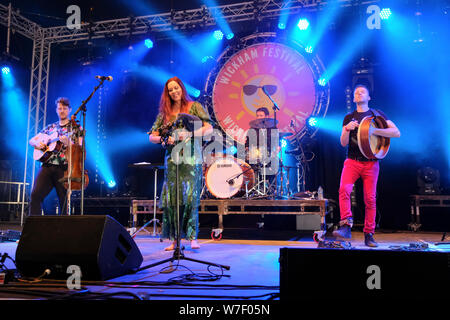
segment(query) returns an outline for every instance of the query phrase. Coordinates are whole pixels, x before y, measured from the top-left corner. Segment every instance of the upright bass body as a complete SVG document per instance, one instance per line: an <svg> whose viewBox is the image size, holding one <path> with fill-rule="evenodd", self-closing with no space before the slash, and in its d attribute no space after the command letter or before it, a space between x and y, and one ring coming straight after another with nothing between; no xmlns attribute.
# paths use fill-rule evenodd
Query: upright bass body
<svg viewBox="0 0 450 320"><path fill-rule="evenodd" d="M367 159L372 160L380 160L384 158L387 154L389 150L390 144L390 138L374 135L369 134L371 127L382 129L388 128L385 118L379 115L375 115L373 116L368 116L364 118L359 125L357 135L358 141L358 145L361 152Z"/></svg>
<svg viewBox="0 0 450 320"><path fill-rule="evenodd" d="M76 141L78 143L72 143L71 141L71 146L67 148L66 157L67 157L68 167L64 174L64 177L59 181L62 181L65 188L69 190L69 179L70 181L70 190L82 190L82 175L83 163L85 159L86 155L83 160L83 147ZM84 170L84 188L85 190L89 183L88 171ZM78 126L74 119L72 119L73 125ZM84 138L83 141L84 144Z"/></svg>
<svg viewBox="0 0 450 320"><path fill-rule="evenodd" d="M68 164L68 168L65 172L64 177L64 186L67 190L69 187L69 174L71 169L71 184L70 186L71 190L81 190L82 186L82 177L81 173L82 169L82 147L76 143L71 146L71 152L68 152L67 156ZM84 188L85 190L89 183L88 171L84 169L84 175L85 183Z"/></svg>

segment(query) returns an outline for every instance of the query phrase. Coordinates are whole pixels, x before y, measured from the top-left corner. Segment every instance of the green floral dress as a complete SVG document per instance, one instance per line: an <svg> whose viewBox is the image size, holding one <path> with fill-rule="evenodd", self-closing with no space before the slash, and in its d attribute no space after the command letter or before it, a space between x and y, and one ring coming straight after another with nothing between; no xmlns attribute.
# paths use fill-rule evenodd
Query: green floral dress
<svg viewBox="0 0 450 320"><path fill-rule="evenodd" d="M189 144L191 153L184 157L178 166L179 186L180 219L181 223L180 233L181 237L190 240L197 239L198 233L198 208L200 204L200 198L202 186L202 147L200 139L192 139ZM176 175L177 167L172 157L173 145L169 145L166 150L165 157L165 164L164 181L160 199L159 206L163 209L162 230L162 237L174 240L176 235L176 231L178 227L176 218L177 210ZM189 110L189 114L196 116L204 122L211 123L211 119L200 103L194 102ZM156 131L161 134L164 126L161 114L159 114L151 130L152 132ZM165 126L170 125L177 119L174 115Z"/></svg>

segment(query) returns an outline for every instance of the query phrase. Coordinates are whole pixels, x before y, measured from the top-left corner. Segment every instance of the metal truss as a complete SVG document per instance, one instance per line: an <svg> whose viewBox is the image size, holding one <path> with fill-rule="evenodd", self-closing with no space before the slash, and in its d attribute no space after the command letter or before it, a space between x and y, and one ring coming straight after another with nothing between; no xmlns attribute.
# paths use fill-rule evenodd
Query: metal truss
<svg viewBox="0 0 450 320"><path fill-rule="evenodd" d="M46 124L47 98L49 75L51 45L55 43L71 42L98 39L113 36L125 36L158 32L167 32L173 30L188 30L197 27L206 27L216 25L216 16L220 15L229 23L248 21L260 21L277 17L283 14L291 15L300 13L320 10L329 3L335 1L309 0L294 0L290 1L272 0L255 0L245 2L213 7L202 6L196 9L172 11L166 13L101 21L82 24L79 29L70 29L64 26L45 28L26 18L10 6L0 5L0 24L8 28L8 39L12 31L16 32L33 41L33 48L28 112L27 143L25 154L24 184L31 188L34 182L36 167L35 163L31 158L31 149L28 144L28 139L43 129ZM379 0L337 0L341 7L358 6L379 2ZM22 224L27 201L25 191L22 196Z"/></svg>
<svg viewBox="0 0 450 320"><path fill-rule="evenodd" d="M142 34L153 32L166 32L172 30L184 30L198 26L203 27L216 25L215 17L221 15L229 23L233 23L247 21L261 21L265 19L272 18L285 14L293 15L305 11L318 11L331 1L311 0L295 0L291 1L269 0L255 0L227 5L212 7L201 6L200 8L196 9L173 11L165 13L159 14L102 21L82 24L79 29L70 29L65 26L47 28L43 29L45 40L52 42L58 42L77 41L103 38L113 34L118 36ZM346 7L358 5L363 5L378 2L380 0L338 0L342 7Z"/></svg>

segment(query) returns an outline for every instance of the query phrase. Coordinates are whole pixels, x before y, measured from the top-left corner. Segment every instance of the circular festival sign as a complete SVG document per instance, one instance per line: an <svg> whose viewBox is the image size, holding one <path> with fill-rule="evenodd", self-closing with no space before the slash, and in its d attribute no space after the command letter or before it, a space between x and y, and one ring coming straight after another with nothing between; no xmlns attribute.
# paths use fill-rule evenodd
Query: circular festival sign
<svg viewBox="0 0 450 320"><path fill-rule="evenodd" d="M251 45L237 52L226 61L218 73L215 80L212 93L212 102L216 120L226 134L239 143L244 143L247 131L250 127L249 122L256 119L256 110L261 107L266 107L270 113L269 117L274 119L274 101L279 108L276 112L277 126L280 132L295 133L294 128L298 129L304 127L306 119L313 113L316 103L316 82L314 73L307 61L299 52L284 44L273 42L265 42Z"/></svg>

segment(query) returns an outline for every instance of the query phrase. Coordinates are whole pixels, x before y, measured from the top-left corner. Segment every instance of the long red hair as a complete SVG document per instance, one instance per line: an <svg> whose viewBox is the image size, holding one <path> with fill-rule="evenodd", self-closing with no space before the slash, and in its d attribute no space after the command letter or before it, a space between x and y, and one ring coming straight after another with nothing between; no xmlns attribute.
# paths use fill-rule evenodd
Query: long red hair
<svg viewBox="0 0 450 320"><path fill-rule="evenodd" d="M160 99L159 111L163 118L163 123L166 124L169 120L170 115L173 113L173 105L174 101L172 99L169 94L168 88L168 84L172 81L176 81L182 90L181 102L180 113L189 113L189 108L191 104L192 99L188 94L186 89L182 81L177 77L175 76L169 79L168 79L164 86L164 89Z"/></svg>

